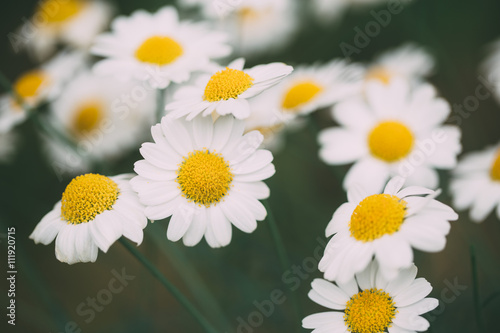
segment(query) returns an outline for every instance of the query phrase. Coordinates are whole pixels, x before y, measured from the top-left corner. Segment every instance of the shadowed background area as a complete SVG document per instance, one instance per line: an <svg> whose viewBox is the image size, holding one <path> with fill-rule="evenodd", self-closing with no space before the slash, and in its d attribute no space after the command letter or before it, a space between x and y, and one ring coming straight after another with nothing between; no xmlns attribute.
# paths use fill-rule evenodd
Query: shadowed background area
<svg viewBox="0 0 500 333"><path fill-rule="evenodd" d="M275 155L276 174L267 182L271 189L270 203L293 265L285 272L281 269L267 223L263 220L253 234L245 234L233 228L233 238L230 245L221 249L212 249L203 241L193 248L168 241L165 236L167 221L159 221L147 226L140 250L155 263L222 332L304 332L291 300L292 292L298 296L301 316L325 310L307 298L311 280L322 275L315 268L325 243L324 230L336 208L347 199L340 182L348 167L330 167L321 162L317 155L316 129L333 125L327 110L321 110L308 118L309 125L287 135L285 148ZM15 327L7 326L4 314L0 324L2 332L169 332L201 332L200 327L166 290L117 242L106 254L100 253L95 263L69 265L56 261L53 245L35 245L28 237L36 225L60 198L70 178L59 179L46 160L34 126L28 121L18 128L21 138L14 160L8 165L0 164L0 230L1 266L6 271L6 229L14 225L16 229L16 257L18 269L16 294L17 320ZM500 3L494 0L465 1L441 0L415 0L400 13L391 17L391 22L350 58L354 61L368 62L379 53L411 40L426 47L436 58L437 70L430 80L452 106L463 104L480 86L478 67L486 54L488 44L500 37L498 18ZM430 332L477 332L476 317L479 311L489 332L498 329L496 321L500 308L500 241L500 222L492 214L481 224L473 224L464 213L454 222L444 251L436 254L416 253L415 263L419 268L419 276L424 277L435 287L430 296L440 299L440 307L426 315L431 323ZM343 56L340 43L355 45L356 27L364 30L367 23L375 20L371 9L377 12L387 7L386 3L376 7L347 12L341 23L325 27L303 12L301 27L290 46L282 51L250 59L248 66L282 60L290 65L307 64ZM463 151L480 150L499 141L500 105L491 97L481 101L473 110L449 121L461 127ZM34 65L24 53L15 54L9 44L8 33L15 31L32 13L37 1L20 0L2 4L0 69L11 80ZM119 13L127 15L139 8L153 11L170 2L154 0L123 0L115 3ZM474 307L470 246L475 248L481 311ZM133 171L133 163L142 158L137 151L109 167L113 174ZM450 205L448 189L449 173L441 172L442 201ZM7 282L0 284L3 314L6 306Z"/></svg>

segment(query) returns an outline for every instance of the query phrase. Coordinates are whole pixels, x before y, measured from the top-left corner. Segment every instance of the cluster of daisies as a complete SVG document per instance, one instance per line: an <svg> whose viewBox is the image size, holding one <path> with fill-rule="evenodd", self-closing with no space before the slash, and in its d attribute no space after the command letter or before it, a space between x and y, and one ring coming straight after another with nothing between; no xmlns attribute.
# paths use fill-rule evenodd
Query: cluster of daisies
<svg viewBox="0 0 500 333"><path fill-rule="evenodd" d="M113 19L108 32L104 32L114 10L102 1L66 0L42 0L35 14L48 17L28 46L29 51L44 62L19 77L12 86L13 93L0 98L0 146L13 147L15 126L35 116L71 142L59 140L46 131L40 136L54 170L74 176L54 208L39 221L30 237L37 243L48 244L55 240L55 257L65 263L94 262L100 250L105 252L123 236L140 245L149 221L169 219L166 235L170 241L181 241L187 246L194 246L204 238L212 248L227 246L231 242L233 227L251 234L268 213L262 202L271 195L264 181L274 175L273 154L284 148L285 132L299 129L309 115L318 111L330 112L337 126L320 130L318 137L320 159L328 165L351 165L342 183L348 200L336 209L324 232L331 238L318 267L325 278L313 280L309 298L332 311L310 315L301 324L315 332L391 333L425 331L430 325L421 315L435 308L439 301L427 297L433 288L424 278L416 278L417 269L413 262L413 249L429 252L443 251L451 222L459 217L452 208L435 199L440 194L438 170L453 170L455 177L451 185L456 209L469 209L473 221L482 221L496 207L500 219L500 145L469 155L457 164L457 156L461 151L460 128L446 124L451 107L426 80L434 71L433 57L421 47L409 43L381 55L369 64L354 64L341 59L292 67L283 63L262 64L248 68L244 58L290 42L297 27L299 4L292 0L182 1L200 20L182 20L176 8L168 6L151 13L142 10ZM97 166L138 148L143 158L134 164L135 173L109 176L90 172ZM329 22L352 2L316 0L310 4L324 21ZM486 64L498 63L499 47ZM64 44L65 50L53 55ZM96 63L91 56L101 57Z"/></svg>

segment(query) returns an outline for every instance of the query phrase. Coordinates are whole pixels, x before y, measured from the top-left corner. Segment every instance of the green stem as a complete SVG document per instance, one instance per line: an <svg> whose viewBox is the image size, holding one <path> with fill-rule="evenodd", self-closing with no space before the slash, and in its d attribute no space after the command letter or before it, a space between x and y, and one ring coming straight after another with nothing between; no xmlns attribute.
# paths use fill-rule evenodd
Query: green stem
<svg viewBox="0 0 500 333"><path fill-rule="evenodd" d="M127 241L122 238L121 237L120 241L125 248L156 278L160 281L160 282L177 300L198 322L202 326L206 332L213 333L219 332L214 328L180 291L164 276L153 263L142 254L135 246L131 244Z"/></svg>
<svg viewBox="0 0 500 333"><path fill-rule="evenodd" d="M273 213L269 204L268 200L263 200L263 203L266 209L267 213L267 218L268 224L270 231L278 256L283 272L289 270L291 266L289 259L286 253L286 249L282 238L280 233ZM296 314L300 323L301 319L302 321L301 309L296 295L293 291L291 297ZM300 325L298 325L298 329L300 332Z"/></svg>
<svg viewBox="0 0 500 333"><path fill-rule="evenodd" d="M161 122L161 120L165 112L165 104L166 88L162 88L164 89L157 89L157 102L156 100L157 105L156 114L156 118L157 122Z"/></svg>
<svg viewBox="0 0 500 333"><path fill-rule="evenodd" d="M476 320L479 332L486 332L484 324L482 318L482 310L479 289L476 258L474 246L470 244L470 255L472 275L474 304Z"/></svg>

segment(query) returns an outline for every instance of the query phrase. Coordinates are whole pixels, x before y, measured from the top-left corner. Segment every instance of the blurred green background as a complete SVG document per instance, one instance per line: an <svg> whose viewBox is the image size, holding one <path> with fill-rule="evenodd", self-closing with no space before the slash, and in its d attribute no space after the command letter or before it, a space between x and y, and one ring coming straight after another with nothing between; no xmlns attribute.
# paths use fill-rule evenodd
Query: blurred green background
<svg viewBox="0 0 500 333"><path fill-rule="evenodd" d="M11 165L0 165L1 268L6 271L6 227L16 226L17 274L17 323L15 327L7 326L4 313L0 324L0 332L80 332L192 332L201 332L200 327L166 290L117 242L107 254L100 253L96 263L69 265L58 262L54 255L54 246L35 245L28 237L41 218L60 198L70 178L59 181L43 157L39 140L33 125L28 122L17 128L22 140ZM284 282L268 226L265 220L252 235L244 234L233 227L233 241L226 248L212 249L203 241L193 248L170 242L165 238L166 222L158 222L146 228L144 241L140 248L201 310L221 332L235 332L241 317L245 322L257 309L254 303L269 300L272 290L281 289L286 298L253 332L300 332L300 319L295 313L291 298L293 292L299 300L302 316L325 310L307 298L311 280L322 275L316 270L301 277L293 272L285 272L288 279ZM487 53L486 45L500 37L500 2L493 0L446 1L416 0L393 19L353 60L366 62L382 51L411 40L428 48L436 58L437 70L431 81L451 104L461 104L478 87L478 66ZM445 251L435 254L416 253L415 261L420 270L418 275L430 281L434 288L431 296L441 299L440 307L426 316L431 322L430 332L478 332L473 293L470 246L474 245L477 256L479 293L482 301L481 315L488 332L497 331L500 311L500 222L493 214L481 224L473 224L463 212L460 219L453 223ZM334 210L347 199L335 174L345 174L347 167L337 167L336 172L318 160L315 134L307 127L288 135L285 149L275 156L276 175L268 181L272 191L270 202L292 264L299 266L315 263L314 251L324 240L324 230ZM348 12L339 24L328 27L320 26L304 11L300 30L292 44L282 52L251 59L249 65L282 60L292 65L312 63L342 56L340 42L353 43L355 26L362 28L373 19L368 11L386 8L384 3L377 7ZM11 80L33 65L25 54L14 54L6 36L32 14L36 0L18 0L3 3L1 13L0 69ZM482 102L462 124L464 151L479 150L500 140L500 107L493 97ZM119 272L123 269L135 278L88 322L89 316L77 313L78 306L107 288L115 270ZM125 0L116 2L119 13L128 14L139 8L154 11L169 2L153 0ZM113 173L130 172L135 161L141 158L137 152L111 167ZM323 128L332 125L327 110L313 114L312 120ZM449 204L448 186L449 175L443 171L441 187L445 190L440 199ZM7 283L0 284L3 314L7 305ZM449 284L461 284L463 290L453 291ZM298 289L292 292L290 287L297 285Z"/></svg>

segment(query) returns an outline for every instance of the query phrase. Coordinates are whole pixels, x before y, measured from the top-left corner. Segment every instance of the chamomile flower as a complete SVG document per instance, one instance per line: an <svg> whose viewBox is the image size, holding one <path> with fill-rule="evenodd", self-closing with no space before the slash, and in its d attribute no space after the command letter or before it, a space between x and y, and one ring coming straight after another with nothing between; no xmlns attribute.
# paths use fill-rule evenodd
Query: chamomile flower
<svg viewBox="0 0 500 333"><path fill-rule="evenodd" d="M429 52L413 43L407 43L399 47L385 52L379 56L366 68L365 77L365 82L376 81L381 82L388 85L393 79L404 79L413 82L420 82L431 75L435 66L435 61Z"/></svg>
<svg viewBox="0 0 500 333"><path fill-rule="evenodd" d="M55 239L55 255L58 260L70 264L81 262L96 262L99 248L106 253L110 246L123 235L139 245L143 239L143 230L147 224L147 220L143 213L144 208L139 202L136 194L129 185L130 175L121 175L110 177L97 174L85 174L75 178L69 183L64 192L61 199L47 215L39 222L30 236L35 242L47 245Z"/></svg>
<svg viewBox="0 0 500 333"><path fill-rule="evenodd" d="M457 154L461 151L460 130L454 126L443 125L450 112L449 104L443 99L436 97L436 90L430 84L422 84L413 87L405 80L394 80L388 85L378 82L372 82L367 85L365 96L356 97L338 104L333 108L333 116L341 126L323 130L319 136L321 159L328 164L338 165L355 162L344 179L344 188L348 188L354 183L361 183L372 193L380 192L388 178L397 175L407 177L407 184L436 188L440 182L435 168L450 169L455 167Z"/></svg>
<svg viewBox="0 0 500 333"><path fill-rule="evenodd" d="M106 1L80 0L42 0L39 4L31 20L24 25L20 30L21 37L29 31L28 48L38 59L44 59L56 49L58 43L64 43L76 48L85 50L90 47L96 35L103 31L107 26L112 14L112 7Z"/></svg>
<svg viewBox="0 0 500 333"><path fill-rule="evenodd" d="M257 222L265 219L267 212L259 200L267 198L269 194L269 189L263 180L272 176L275 171L272 161L273 157L269 151L258 148L264 138L257 130L243 135L245 123L230 116L219 117L214 123L211 117L197 117L190 122L165 116L160 123L151 128L154 143L144 143L140 151L144 159L135 163L135 171L139 175L131 180L132 187L138 192L139 198L146 207L145 214L150 220L160 220L171 216L166 237L173 242L182 239L186 246L195 246L204 236L210 247L221 247L229 244L232 236L232 225L249 234L257 228Z"/></svg>
<svg viewBox="0 0 500 333"><path fill-rule="evenodd" d="M24 106L20 104L16 97L11 94L6 94L0 97L0 133L4 133L8 131L16 125L24 121L27 117L27 113L24 107L32 108L36 107L43 102L51 100L59 94L63 86L84 64L84 55L77 52L60 54L50 61L38 68L26 72L17 78L12 87L15 93L22 101Z"/></svg>
<svg viewBox="0 0 500 333"><path fill-rule="evenodd" d="M59 141L45 140L48 155L52 164L59 172L73 174L88 171L93 160L108 160L119 157L126 150L139 148L140 143L147 137L147 129L154 123L155 97L152 91L113 79L100 77L87 71L83 71L66 86L61 95L51 106L51 117L56 124L62 126L62 130L75 142L78 148L76 152L70 149Z"/></svg>
<svg viewBox="0 0 500 333"><path fill-rule="evenodd" d="M487 78L491 84L487 87L493 91L495 97L500 103L500 39L489 46L489 54L488 56L481 66L481 71Z"/></svg>
<svg viewBox="0 0 500 333"><path fill-rule="evenodd" d="M301 66L296 68L292 74L287 77L278 85L272 89L272 93L268 94L270 105L280 108L284 115L291 117L298 115L305 115L324 107L328 107L344 99L351 97L360 92L362 85L362 69L356 65L351 65L342 60L333 60L323 65Z"/></svg>
<svg viewBox="0 0 500 333"><path fill-rule="evenodd" d="M432 290L430 283L424 278L415 278L417 274L417 267L413 264L409 267L400 271L393 281L389 281L379 272L379 268L376 262L372 262L363 270L344 283L336 282L336 284L320 279L315 279L312 283L312 288L308 295L311 300L334 311L312 314L303 319L302 324L304 328L313 329L315 333L324 332L345 332L379 333L383 332L396 333L414 333L427 330L431 324L421 315L436 308L439 304L438 299L426 297Z"/></svg>
<svg viewBox="0 0 500 333"><path fill-rule="evenodd" d="M469 153L462 158L454 172L455 176L451 183L451 193L453 197L453 206L459 210L470 208L470 217L473 222L481 222L496 208L496 215L500 220L500 143L482 151Z"/></svg>
<svg viewBox="0 0 500 333"><path fill-rule="evenodd" d="M213 67L211 59L227 56L232 49L226 44L227 35L223 33L210 31L204 23L196 23L179 21L178 14L175 8L167 6L152 14L139 9L129 17L117 17L112 24L112 32L103 34L97 37L96 42L92 50L94 54L107 58L97 63L94 68L97 73L116 76L125 79L135 79L143 81L148 81L151 86L157 88L166 88L170 82L180 83L188 80L193 71L208 71Z"/></svg>
<svg viewBox="0 0 500 333"><path fill-rule="evenodd" d="M434 199L439 193L421 186L410 186L403 189L404 179L400 177L394 177L387 184L383 193L370 195L360 186L354 186L348 189L348 202L341 205L335 212L326 229L326 237L334 235L326 246L325 253L319 264L319 270L323 272L326 279L342 283L346 283L357 273L366 268L374 256L380 267L380 272L386 279L391 280L396 277L400 269L409 267L413 261L412 247L425 252L438 252L444 249L446 242L446 236L450 229L449 221L458 219L458 215L448 206Z"/></svg>
<svg viewBox="0 0 500 333"><path fill-rule="evenodd" d="M213 111L220 115L226 115L231 114L240 119L244 119L250 116L250 107L247 99L254 97L270 87L276 84L293 71L293 67L280 63L273 63L265 65L259 65L249 69L244 69L244 59L240 58L230 63L225 69L221 69L211 75L204 75L199 77L194 86L188 86L180 88L174 96L175 101L167 105L166 108L170 116L178 118L187 115L187 120L191 120L198 115L206 116L211 115Z"/></svg>

